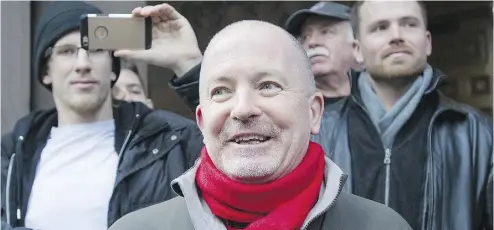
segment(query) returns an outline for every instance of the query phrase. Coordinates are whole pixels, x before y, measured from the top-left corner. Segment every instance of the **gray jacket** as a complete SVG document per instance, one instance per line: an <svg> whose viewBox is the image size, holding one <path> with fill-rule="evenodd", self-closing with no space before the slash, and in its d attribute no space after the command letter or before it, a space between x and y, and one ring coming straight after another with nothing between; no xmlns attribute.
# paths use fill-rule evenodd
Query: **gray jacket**
<svg viewBox="0 0 494 230"><path fill-rule="evenodd" d="M377 230L387 229L400 230L411 229L404 219L391 209L375 202L346 193L341 191L346 180L346 176L337 165L326 157L326 162L324 180L318 201L308 215L303 224L303 229L312 230L320 229ZM144 229L148 230L169 229L179 229L183 230L192 229L227 230L223 224L211 211L203 199L199 196L195 183L195 177L199 159L193 168L172 182L172 188L180 196L171 200L136 211L123 217L110 227L110 230L127 230Z"/></svg>

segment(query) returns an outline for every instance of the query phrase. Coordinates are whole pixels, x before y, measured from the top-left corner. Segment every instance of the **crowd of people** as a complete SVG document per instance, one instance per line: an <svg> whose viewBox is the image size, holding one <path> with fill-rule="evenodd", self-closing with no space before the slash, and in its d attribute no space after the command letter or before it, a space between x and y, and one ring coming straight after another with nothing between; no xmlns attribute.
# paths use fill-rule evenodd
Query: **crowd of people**
<svg viewBox="0 0 494 230"><path fill-rule="evenodd" d="M153 24L153 46L147 50L86 50L80 47L79 21L82 14L103 14L100 9L84 1L55 1L46 8L37 24L33 46L33 70L40 84L53 93L55 109L35 111L18 120L13 130L2 137L1 167L1 229L34 230L89 229L93 230L174 229L308 229L358 229L483 230L493 229L492 121L478 110L449 98L437 89L447 76L426 61L432 50L432 34L428 31L427 12L424 3L419 1L357 1L351 7L335 2L319 2L310 8L294 12L282 27L259 20L245 20L232 23L218 32L202 54L192 26L183 15L167 3L139 7L130 12L136 17L151 17ZM135 62L171 69L175 74L166 87L176 92L195 113L195 121L167 111L154 108Z"/></svg>

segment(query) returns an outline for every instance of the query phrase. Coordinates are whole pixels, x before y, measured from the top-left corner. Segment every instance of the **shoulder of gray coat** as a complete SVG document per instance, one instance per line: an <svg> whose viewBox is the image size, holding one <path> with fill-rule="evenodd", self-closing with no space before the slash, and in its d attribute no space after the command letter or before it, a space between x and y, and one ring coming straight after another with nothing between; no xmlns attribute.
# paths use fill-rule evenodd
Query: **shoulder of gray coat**
<svg viewBox="0 0 494 230"><path fill-rule="evenodd" d="M185 201L182 197L179 196L172 199L144 208L135 211L123 216L112 225L108 230L140 230L138 229L155 230L180 229L183 230L194 229L193 225L191 221Z"/></svg>
<svg viewBox="0 0 494 230"><path fill-rule="evenodd" d="M390 208L377 202L350 194L351 193L342 192L333 207L327 212L324 226L327 227L326 223L331 226L341 229L355 229L378 230L386 229L401 230L412 230L409 224L396 212Z"/></svg>

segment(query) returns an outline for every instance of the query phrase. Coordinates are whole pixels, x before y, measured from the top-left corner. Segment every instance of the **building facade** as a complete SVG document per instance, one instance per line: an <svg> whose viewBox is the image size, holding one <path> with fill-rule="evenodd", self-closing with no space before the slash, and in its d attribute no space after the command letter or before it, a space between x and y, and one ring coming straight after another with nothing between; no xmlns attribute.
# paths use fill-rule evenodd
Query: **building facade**
<svg viewBox="0 0 494 230"><path fill-rule="evenodd" d="M443 86L443 92L460 101L467 103L484 111L492 116L493 39L492 2L426 2L428 13L429 28L432 34L433 51L429 61L432 65L441 69L448 75L447 85ZM51 93L41 86L36 79L32 79L30 66L31 58L31 45L37 20L42 10L50 1L1 1L1 48L2 52L1 85L1 126L2 134L10 130L16 120L33 110L50 108L54 105ZM212 2L173 2L171 4L190 21L196 33L202 52L215 33L232 22L244 19L257 19L283 25L288 16L299 9L311 7L316 2L279 2L275 1L263 2L216 1ZM168 81L174 75L168 70L151 66L140 65L139 69L144 77L144 81L156 108L166 109L194 119L193 113L168 86ZM160 4L160 1L91 1L91 3L99 7L106 13L129 13L137 6ZM347 1L341 3L352 4Z"/></svg>

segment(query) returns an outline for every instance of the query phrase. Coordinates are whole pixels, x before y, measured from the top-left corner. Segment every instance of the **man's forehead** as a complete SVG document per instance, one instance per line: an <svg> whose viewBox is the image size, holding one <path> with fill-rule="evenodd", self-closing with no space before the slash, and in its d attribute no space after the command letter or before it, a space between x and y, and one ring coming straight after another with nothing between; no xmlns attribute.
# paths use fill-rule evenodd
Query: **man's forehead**
<svg viewBox="0 0 494 230"><path fill-rule="evenodd" d="M365 1L360 8L359 17L361 24L368 24L373 23L377 21L383 21L400 19L406 17L416 17L421 18L421 10L419 4L415 1Z"/></svg>
<svg viewBox="0 0 494 230"><path fill-rule="evenodd" d="M210 50L205 56L203 63L203 67L207 75L221 75L226 73L258 71L263 72L267 71L269 72L274 70L279 71L282 69L286 60L287 51L290 47L285 47L279 44L250 40L252 41L238 42L227 41L224 43L218 43L214 50Z"/></svg>
<svg viewBox="0 0 494 230"><path fill-rule="evenodd" d="M224 76L234 77L243 76L248 76L255 77L260 75L267 76L265 73L282 73L280 75L287 75L294 67L290 67L296 65L294 55L296 54L293 42L290 38L290 35L283 29L264 22L242 22L233 28L231 27L224 31L220 32L221 36L217 35L212 40L205 52L201 70L201 79L208 81ZM306 52L302 52L304 56Z"/></svg>
<svg viewBox="0 0 494 230"><path fill-rule="evenodd" d="M257 81L267 77L280 77L286 75L281 61L277 59L259 57L259 58L252 57L248 59L241 58L231 59L222 63L218 63L211 68L205 69L203 75L206 81L210 83L215 82L230 82L230 83L242 80Z"/></svg>
<svg viewBox="0 0 494 230"><path fill-rule="evenodd" d="M140 85L139 77L132 71L127 69L122 69L120 73L120 74L119 78L117 82L129 84L138 84Z"/></svg>

